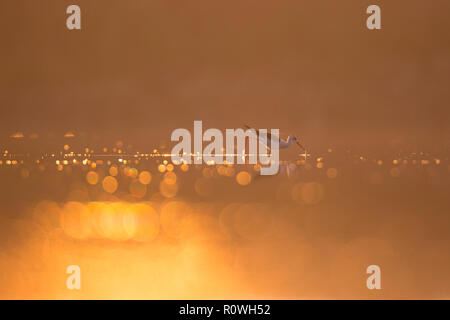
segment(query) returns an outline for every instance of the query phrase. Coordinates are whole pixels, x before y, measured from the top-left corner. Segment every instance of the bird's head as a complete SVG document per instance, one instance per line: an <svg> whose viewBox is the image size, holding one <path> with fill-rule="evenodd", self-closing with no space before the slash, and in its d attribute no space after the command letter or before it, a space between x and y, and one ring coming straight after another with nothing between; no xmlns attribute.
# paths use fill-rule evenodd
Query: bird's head
<svg viewBox="0 0 450 320"><path fill-rule="evenodd" d="M304 150L306 150L299 142L296 136L292 135L291 134L288 138L288 142L290 141L295 142L298 146Z"/></svg>

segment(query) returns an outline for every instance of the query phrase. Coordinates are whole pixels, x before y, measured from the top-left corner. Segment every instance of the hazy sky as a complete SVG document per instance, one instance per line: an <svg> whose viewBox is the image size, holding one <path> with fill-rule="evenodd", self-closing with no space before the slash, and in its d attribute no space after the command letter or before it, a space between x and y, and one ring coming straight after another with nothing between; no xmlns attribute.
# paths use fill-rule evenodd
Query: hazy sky
<svg viewBox="0 0 450 320"><path fill-rule="evenodd" d="M0 2L0 56L2 63L0 75L0 134L3 139L15 131L57 134L72 131L102 136L109 140L118 137L138 139L168 139L172 130L179 127L191 127L193 120L203 120L205 127L229 128L238 127L245 123L262 128L280 128L283 132L296 134L310 140L317 139L336 140L362 136L393 139L419 137L430 133L439 136L448 131L450 70L449 0L343 1L322 0L318 1L285 0L273 1L224 1L76 0L82 11L82 31L68 31L65 24L67 6L75 2L63 0L16 0ZM375 3L382 7L382 31L368 31L365 26L367 6Z"/></svg>

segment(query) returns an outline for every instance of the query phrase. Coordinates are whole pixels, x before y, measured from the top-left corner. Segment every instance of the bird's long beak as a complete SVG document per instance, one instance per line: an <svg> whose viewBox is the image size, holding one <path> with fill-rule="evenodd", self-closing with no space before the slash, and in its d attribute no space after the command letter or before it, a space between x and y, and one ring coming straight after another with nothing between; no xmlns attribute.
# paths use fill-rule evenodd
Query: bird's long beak
<svg viewBox="0 0 450 320"><path fill-rule="evenodd" d="M307 150L297 141L296 140L297 145L303 149L305 151Z"/></svg>

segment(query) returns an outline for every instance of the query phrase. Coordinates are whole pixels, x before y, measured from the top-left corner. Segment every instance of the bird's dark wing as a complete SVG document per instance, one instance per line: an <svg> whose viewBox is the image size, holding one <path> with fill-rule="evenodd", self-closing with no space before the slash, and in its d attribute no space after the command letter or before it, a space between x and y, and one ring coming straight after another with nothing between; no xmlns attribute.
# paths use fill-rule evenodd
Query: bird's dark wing
<svg viewBox="0 0 450 320"><path fill-rule="evenodd" d="M260 135L260 134L259 130L251 127L247 125L245 125L243 126L247 129L251 129L255 130L255 133L256 131L258 138ZM272 141L272 137L270 132L267 132L266 137L267 135L267 141Z"/></svg>

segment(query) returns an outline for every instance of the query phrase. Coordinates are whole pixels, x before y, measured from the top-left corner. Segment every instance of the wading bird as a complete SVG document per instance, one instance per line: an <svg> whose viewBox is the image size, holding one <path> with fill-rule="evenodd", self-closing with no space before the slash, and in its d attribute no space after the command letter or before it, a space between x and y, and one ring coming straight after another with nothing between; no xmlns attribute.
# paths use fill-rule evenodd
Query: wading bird
<svg viewBox="0 0 450 320"><path fill-rule="evenodd" d="M296 136L291 135L289 135L286 141L278 136L271 135L268 131L266 136L260 136L259 130L257 129L251 128L251 127L247 125L243 126L247 129L250 129L255 130L257 137L258 135L258 140L260 141L270 150L271 146L273 145L272 141L274 141L278 140L278 149L283 149L287 148L294 142L301 148L306 152L306 149L301 145Z"/></svg>

